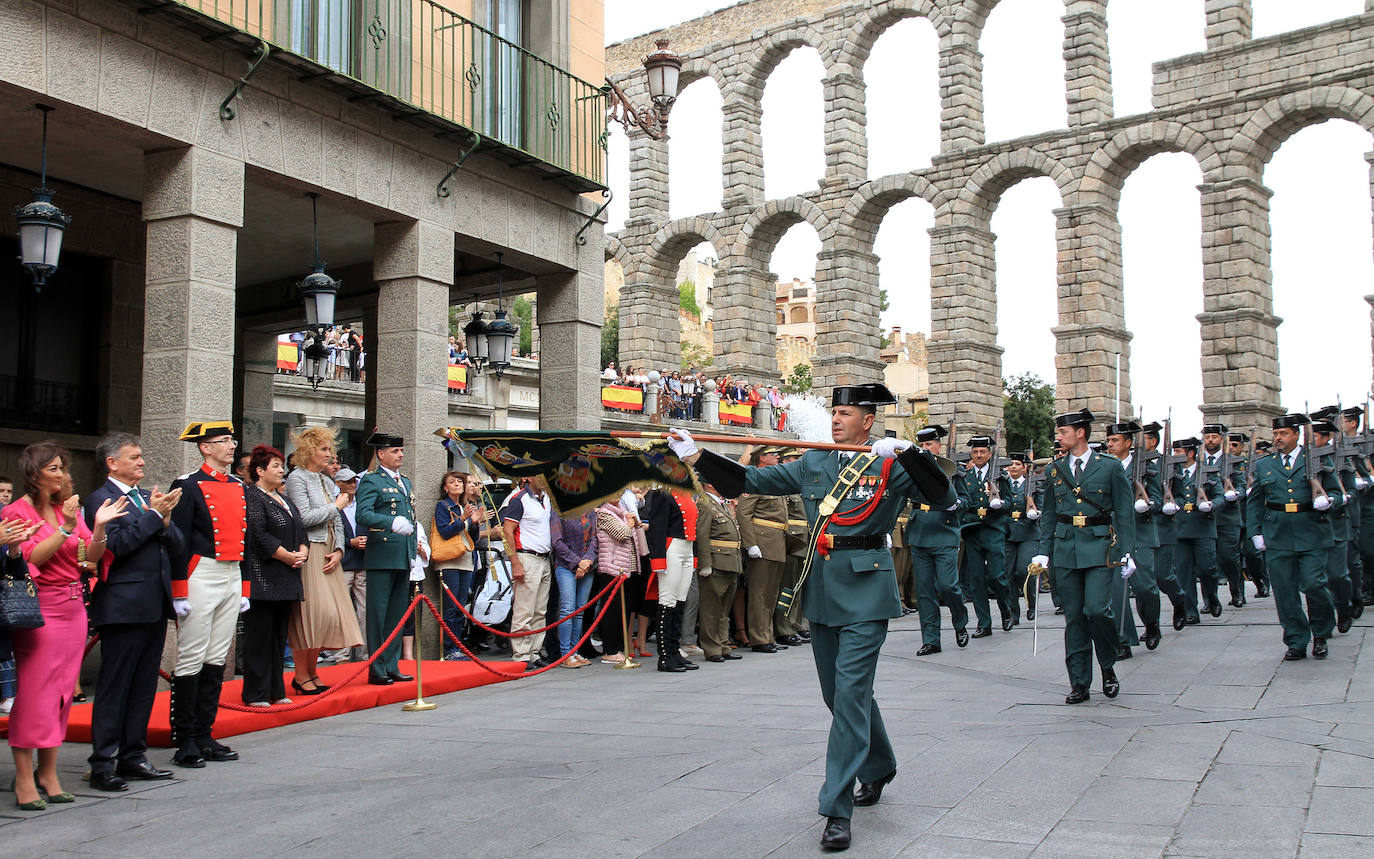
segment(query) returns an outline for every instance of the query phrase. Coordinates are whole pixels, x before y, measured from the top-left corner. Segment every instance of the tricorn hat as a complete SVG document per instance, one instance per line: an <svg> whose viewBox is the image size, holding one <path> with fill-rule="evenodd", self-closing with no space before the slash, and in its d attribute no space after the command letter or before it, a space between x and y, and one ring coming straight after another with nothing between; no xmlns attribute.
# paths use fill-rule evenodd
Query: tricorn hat
<svg viewBox="0 0 1374 859"><path fill-rule="evenodd" d="M1195 450L1199 448L1201 444L1200 440L1195 437L1187 437L1189 438L1176 439L1172 442L1174 449Z"/></svg>
<svg viewBox="0 0 1374 859"><path fill-rule="evenodd" d="M978 447L990 448L994 446L994 441L991 436L983 435L975 435L968 439L966 446L971 448Z"/></svg>
<svg viewBox="0 0 1374 859"><path fill-rule="evenodd" d="M1089 427L1094 420L1094 417L1088 409L1085 408L1077 411L1060 414L1055 417L1055 423L1056 427L1072 426L1073 427Z"/></svg>
<svg viewBox="0 0 1374 859"><path fill-rule="evenodd" d="M896 398L885 385L878 383L847 386L836 386L832 392L832 407L844 405L869 406L896 404Z"/></svg>
<svg viewBox="0 0 1374 859"><path fill-rule="evenodd" d="M383 432L379 430L375 430L368 438L365 443L369 447L379 448L402 447L405 445L403 437Z"/></svg>
<svg viewBox="0 0 1374 859"><path fill-rule="evenodd" d="M179 438L183 441L198 443L212 440L216 438L234 434L234 427L232 421L222 420L220 421L196 421L189 423Z"/></svg>
<svg viewBox="0 0 1374 859"><path fill-rule="evenodd" d="M1144 432L1148 434L1158 434L1163 431L1163 426L1156 421L1144 425L1141 429Z"/></svg>
<svg viewBox="0 0 1374 859"><path fill-rule="evenodd" d="M1135 421L1131 420L1126 422L1111 424L1106 429L1106 435L1118 435L1129 436L1141 431L1141 428Z"/></svg>
<svg viewBox="0 0 1374 859"><path fill-rule="evenodd" d="M1224 423L1216 423L1203 424L1202 431L1203 435L1210 434L1224 434L1228 432L1229 428Z"/></svg>
<svg viewBox="0 0 1374 859"><path fill-rule="evenodd" d="M1275 429L1283 428L1296 429L1311 422L1307 415L1300 413L1290 413L1273 418L1272 423L1272 428Z"/></svg>
<svg viewBox="0 0 1374 859"><path fill-rule="evenodd" d="M1238 442L1248 442L1249 438L1248 434L1238 431L1229 432L1228 439L1229 441Z"/></svg>

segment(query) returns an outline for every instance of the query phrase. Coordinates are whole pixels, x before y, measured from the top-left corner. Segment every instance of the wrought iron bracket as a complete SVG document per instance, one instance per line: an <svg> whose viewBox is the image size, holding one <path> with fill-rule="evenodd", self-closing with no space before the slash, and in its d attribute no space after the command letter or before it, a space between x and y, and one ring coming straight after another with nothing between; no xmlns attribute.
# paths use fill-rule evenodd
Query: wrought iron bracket
<svg viewBox="0 0 1374 859"><path fill-rule="evenodd" d="M611 201L614 193L608 188L602 190L602 194L605 199L605 201L578 231L575 237L575 244L580 247L587 245L587 239L583 234L600 216L607 208Z"/></svg>
<svg viewBox="0 0 1374 859"><path fill-rule="evenodd" d="M667 100L662 110L657 106L636 109L629 99L616 83L607 78L602 89L608 99L607 110L607 122L619 122L628 134L632 127L639 129L652 140L659 141L667 138L668 113L675 99Z"/></svg>
<svg viewBox="0 0 1374 859"><path fill-rule="evenodd" d="M231 121L236 117L236 113L231 106L232 102L241 95L242 91L250 79L271 53L271 48L268 42L260 39L257 58L253 61L248 70L238 81L220 106L219 114L222 121Z"/></svg>
<svg viewBox="0 0 1374 859"><path fill-rule="evenodd" d="M470 156L475 152L482 140L481 136L475 132L471 132L472 140L467 149L463 151L450 169L440 181L436 187L436 195L440 198L448 198L451 194L447 184L456 174Z"/></svg>

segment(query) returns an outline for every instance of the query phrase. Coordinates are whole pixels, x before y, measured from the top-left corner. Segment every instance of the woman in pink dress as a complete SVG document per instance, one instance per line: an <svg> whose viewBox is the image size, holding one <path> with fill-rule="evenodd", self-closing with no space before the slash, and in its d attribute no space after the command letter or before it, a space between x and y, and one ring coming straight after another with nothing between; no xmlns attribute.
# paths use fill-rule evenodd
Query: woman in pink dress
<svg viewBox="0 0 1374 859"><path fill-rule="evenodd" d="M26 495L4 508L3 518L22 521L28 535L19 546L37 590L45 625L36 629L12 631L17 671L17 691L10 719L8 740L12 749L16 774L13 788L19 808L38 811L49 803L73 802L75 797L60 786L57 769L58 750L65 736L72 700L87 637L87 620L82 591L82 566L93 569L105 552L105 525L125 514L128 500L107 501L96 511L94 530L86 527L78 496L70 493L69 453L51 440L27 446L18 458ZM36 748L38 769L33 769Z"/></svg>

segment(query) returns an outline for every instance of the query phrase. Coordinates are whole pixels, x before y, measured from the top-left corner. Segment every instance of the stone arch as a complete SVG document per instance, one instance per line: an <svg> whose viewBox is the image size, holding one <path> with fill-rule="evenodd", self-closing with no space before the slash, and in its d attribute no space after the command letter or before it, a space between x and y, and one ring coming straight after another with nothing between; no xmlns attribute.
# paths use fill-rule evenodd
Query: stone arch
<svg viewBox="0 0 1374 859"><path fill-rule="evenodd" d="M1164 152L1185 152L1197 161L1206 182L1218 181L1223 164L1221 156L1205 135L1186 125L1173 121L1163 121L1125 129L1118 133L1092 155L1077 188L1074 204L1097 204L1116 210L1125 181L1133 171L1152 156Z"/></svg>
<svg viewBox="0 0 1374 859"><path fill-rule="evenodd" d="M1343 86L1328 86L1287 94L1274 98L1253 113L1238 132L1232 136L1227 161L1230 165L1248 168L1256 178L1283 142L1303 128L1333 118L1348 119L1374 135L1374 98L1357 89Z"/></svg>
<svg viewBox="0 0 1374 859"><path fill-rule="evenodd" d="M615 261L623 271L628 271L630 267L632 258L628 249L618 236L607 234L605 238L605 262Z"/></svg>
<svg viewBox="0 0 1374 859"><path fill-rule="evenodd" d="M704 242L711 243L719 258L723 257L722 250L728 248L729 244L710 220L699 216L672 221L660 228L654 235L638 271L647 276L671 279L675 277L678 265L688 250Z"/></svg>
<svg viewBox="0 0 1374 859"><path fill-rule="evenodd" d="M733 257L749 261L766 271L771 255L782 235L796 223L806 220L815 230L824 248L828 247L833 238L834 226L816 203L804 197L795 196L779 200L769 201L752 214L741 229L732 251Z"/></svg>
<svg viewBox="0 0 1374 859"><path fill-rule="evenodd" d="M798 26L775 34L757 49L750 59L742 64L737 83L730 91L723 91L723 98L727 103L739 97L756 104L761 101L764 86L769 76L779 63L796 48L809 46L817 51L824 68L824 77L829 78L834 75L836 58L829 42L810 26Z"/></svg>
<svg viewBox="0 0 1374 859"><path fill-rule="evenodd" d="M680 73L679 92L686 89L686 87L704 78L713 79L723 98L727 88L728 77L715 62L705 56L696 56L686 59Z"/></svg>
<svg viewBox="0 0 1374 859"><path fill-rule="evenodd" d="M919 197L934 206L938 205L940 190L923 175L912 173L887 175L865 183L851 196L836 225L836 236L855 239L863 251L871 251L882 222L892 207L910 198Z"/></svg>
<svg viewBox="0 0 1374 859"><path fill-rule="evenodd" d="M990 159L977 169L954 199L943 201L937 206L937 219L941 209L948 208L951 214L964 217L985 225L989 223L1000 197L1006 190L1025 178L1033 176L1043 176L1052 179L1058 187L1061 201L1069 198L1074 189L1075 178L1069 169L1052 157L1034 149L1024 148L1009 152L1003 152Z"/></svg>
<svg viewBox="0 0 1374 859"><path fill-rule="evenodd" d="M867 61L877 40L893 25L904 19L918 17L928 19L936 29L937 34L941 34L941 18L934 0L898 0L889 4L870 9L862 14L856 24L847 30L845 43L838 57L839 68L850 68L858 75Z"/></svg>
<svg viewBox="0 0 1374 859"><path fill-rule="evenodd" d="M793 324L808 323L810 319L806 305L796 305L788 310L788 323Z"/></svg>

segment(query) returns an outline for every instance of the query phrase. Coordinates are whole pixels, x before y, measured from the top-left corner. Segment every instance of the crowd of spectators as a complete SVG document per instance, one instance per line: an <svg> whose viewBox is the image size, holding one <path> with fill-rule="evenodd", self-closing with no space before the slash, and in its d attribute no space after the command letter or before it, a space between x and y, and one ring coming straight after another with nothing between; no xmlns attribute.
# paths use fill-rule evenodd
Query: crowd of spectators
<svg viewBox="0 0 1374 859"><path fill-rule="evenodd" d="M366 352L362 332L349 323L330 327L325 330L324 343L327 353L327 361L324 377L325 381L346 381L356 383L365 381ZM302 374L305 368L304 349L315 335L313 331L300 330L289 333L288 338L296 348L296 374Z"/></svg>
<svg viewBox="0 0 1374 859"><path fill-rule="evenodd" d="M784 408L784 397L778 385L766 385L732 377L728 373L713 377L706 371L693 367L685 370L659 370L659 395L664 415L673 420L703 420L703 396L707 390L706 380L714 381L714 389L719 395L721 404L730 406L744 405L754 409L765 402L772 407L771 429L778 429ZM612 360L603 371L601 377L603 386L629 387L647 391L652 379L648 371L641 367L620 367ZM606 406L610 411L637 411L620 407ZM757 413L753 425L758 426Z"/></svg>

